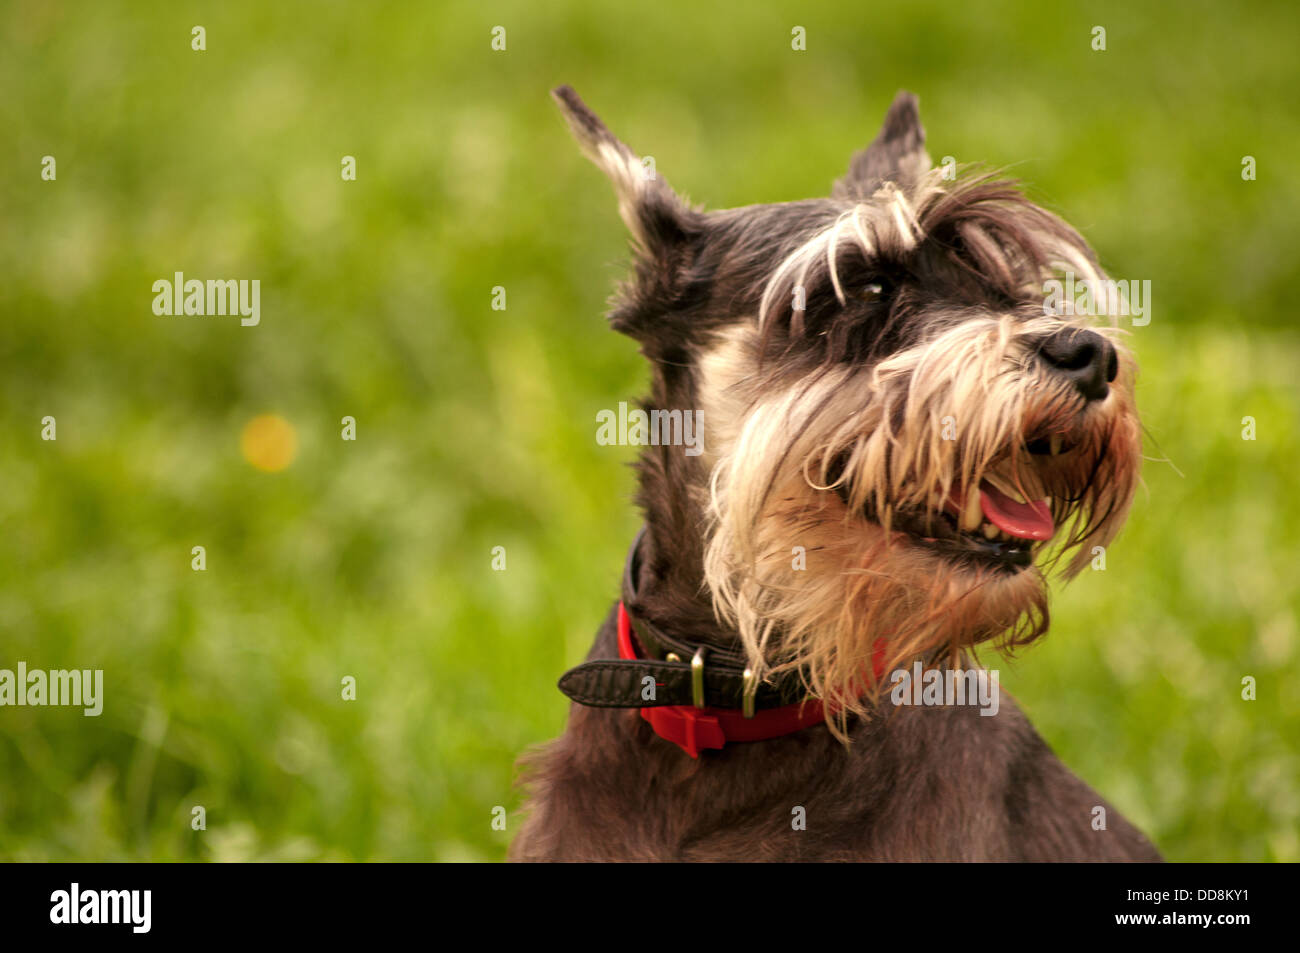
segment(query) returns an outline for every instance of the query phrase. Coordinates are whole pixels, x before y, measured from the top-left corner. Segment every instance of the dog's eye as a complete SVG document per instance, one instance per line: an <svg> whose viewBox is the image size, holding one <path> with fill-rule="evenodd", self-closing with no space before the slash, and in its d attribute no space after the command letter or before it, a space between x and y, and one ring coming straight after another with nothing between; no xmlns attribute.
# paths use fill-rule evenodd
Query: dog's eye
<svg viewBox="0 0 1300 953"><path fill-rule="evenodd" d="M860 288L854 296L859 300L867 302L875 302L887 298L892 291L892 287L888 279L882 277L871 280Z"/></svg>

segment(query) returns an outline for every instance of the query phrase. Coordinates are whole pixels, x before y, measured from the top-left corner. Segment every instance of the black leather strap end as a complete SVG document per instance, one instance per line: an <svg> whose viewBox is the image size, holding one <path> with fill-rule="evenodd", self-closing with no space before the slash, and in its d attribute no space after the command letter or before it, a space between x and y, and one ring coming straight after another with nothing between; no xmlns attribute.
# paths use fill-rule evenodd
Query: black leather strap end
<svg viewBox="0 0 1300 953"><path fill-rule="evenodd" d="M566 672L558 682L559 689L574 702L593 707L628 708L691 704L691 666L687 663L639 660L597 660L584 663Z"/></svg>

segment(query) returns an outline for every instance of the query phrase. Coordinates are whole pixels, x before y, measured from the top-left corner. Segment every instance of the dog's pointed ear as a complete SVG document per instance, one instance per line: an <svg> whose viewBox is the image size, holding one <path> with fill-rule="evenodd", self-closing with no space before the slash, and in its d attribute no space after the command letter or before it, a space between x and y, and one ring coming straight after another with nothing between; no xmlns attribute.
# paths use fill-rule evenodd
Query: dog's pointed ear
<svg viewBox="0 0 1300 953"><path fill-rule="evenodd" d="M920 120L918 98L907 91L900 91L888 111L880 131L869 147L853 155L847 174L835 183L832 195L836 198L860 200L868 198L886 182L893 182L903 188L914 185L931 167L931 160L925 150L925 134Z"/></svg>
<svg viewBox="0 0 1300 953"><path fill-rule="evenodd" d="M621 216L642 251L654 258L661 258L673 247L696 234L702 221L702 214L690 208L657 173L652 160L644 162L629 147L614 136L604 124L586 105L571 87L564 85L551 91L586 156L604 172L614 185Z"/></svg>

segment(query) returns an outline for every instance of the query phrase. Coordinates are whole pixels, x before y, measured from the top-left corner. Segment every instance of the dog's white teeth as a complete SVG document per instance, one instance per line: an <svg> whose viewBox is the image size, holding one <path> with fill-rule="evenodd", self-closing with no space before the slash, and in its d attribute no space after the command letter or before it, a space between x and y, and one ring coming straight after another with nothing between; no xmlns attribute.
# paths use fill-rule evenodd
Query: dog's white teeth
<svg viewBox="0 0 1300 953"><path fill-rule="evenodd" d="M1063 441L1061 433L1052 433L1049 438L1049 445L1050 455L1055 456L1060 454Z"/></svg>
<svg viewBox="0 0 1300 953"><path fill-rule="evenodd" d="M983 520L983 513L980 501L980 494L977 484L970 492L960 520L960 528L965 531L975 531Z"/></svg>
<svg viewBox="0 0 1300 953"><path fill-rule="evenodd" d="M999 528L992 524L985 522L980 528L986 539L991 540L995 539L1000 533Z"/></svg>

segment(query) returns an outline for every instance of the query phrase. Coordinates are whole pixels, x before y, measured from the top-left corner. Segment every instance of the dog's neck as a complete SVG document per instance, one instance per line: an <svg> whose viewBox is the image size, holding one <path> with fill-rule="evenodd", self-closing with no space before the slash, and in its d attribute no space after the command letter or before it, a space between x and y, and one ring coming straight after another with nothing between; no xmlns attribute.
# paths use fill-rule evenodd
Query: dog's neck
<svg viewBox="0 0 1300 953"><path fill-rule="evenodd" d="M626 608L687 640L700 644L731 647L740 646L739 634L719 621L714 612L711 595L704 582L705 531L709 473L703 457L685 454L683 446L661 445L644 447L636 465L639 482L637 501L644 517L645 530L642 541L634 598ZM688 355L682 354L652 364L651 394L644 406L669 410L693 411L699 406L696 383Z"/></svg>
<svg viewBox="0 0 1300 953"><path fill-rule="evenodd" d="M741 646L739 635L716 618L709 593L703 582L702 549L698 525L691 531L647 508L645 528L637 543L638 557L630 568L634 574L630 586L624 586L623 598L630 612L674 633L678 638L695 643L734 648Z"/></svg>

